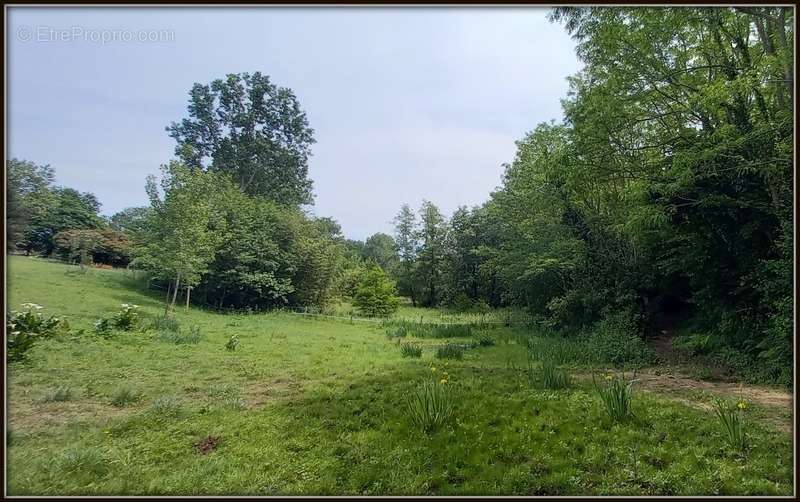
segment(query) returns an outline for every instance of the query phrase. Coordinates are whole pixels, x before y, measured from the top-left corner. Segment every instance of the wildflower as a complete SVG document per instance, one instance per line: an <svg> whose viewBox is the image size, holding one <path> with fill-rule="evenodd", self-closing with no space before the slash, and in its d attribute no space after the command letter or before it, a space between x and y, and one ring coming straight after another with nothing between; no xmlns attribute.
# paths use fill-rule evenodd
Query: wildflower
<svg viewBox="0 0 800 502"><path fill-rule="evenodd" d="M441 379L440 382L440 384L445 384L449 381L446 379Z"/></svg>
<svg viewBox="0 0 800 502"><path fill-rule="evenodd" d="M606 375L605 378L607 380L612 380L613 378L613 376L611 375Z"/></svg>
<svg viewBox="0 0 800 502"><path fill-rule="evenodd" d="M746 401L743 400L738 402L737 406L740 410L744 410L747 409L748 405Z"/></svg>

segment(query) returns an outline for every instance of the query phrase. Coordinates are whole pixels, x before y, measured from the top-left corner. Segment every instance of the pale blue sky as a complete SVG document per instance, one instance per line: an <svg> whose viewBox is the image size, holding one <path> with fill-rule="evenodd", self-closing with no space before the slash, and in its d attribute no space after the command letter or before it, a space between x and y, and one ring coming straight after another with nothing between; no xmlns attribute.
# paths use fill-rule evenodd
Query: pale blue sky
<svg viewBox="0 0 800 502"><path fill-rule="evenodd" d="M293 88L317 135L309 168L316 196L313 213L337 219L348 237L362 239L377 231L392 232L391 219L404 201L417 208L424 197L433 201L448 214L460 204L479 204L499 183L503 163L513 160L515 142L540 122L561 118L560 101L567 93L566 77L579 69L572 42L561 26L547 22L544 8L9 8L8 45L8 156L52 165L60 184L95 193L103 204L102 212L109 215L126 207L146 204L145 176L173 157L174 144L163 128L186 115L187 93L194 82L207 83L228 73L262 71L276 84ZM160 42L112 41L104 43L85 38L102 36L102 30L171 30L173 39ZM64 29L79 39L53 40L48 28Z"/></svg>

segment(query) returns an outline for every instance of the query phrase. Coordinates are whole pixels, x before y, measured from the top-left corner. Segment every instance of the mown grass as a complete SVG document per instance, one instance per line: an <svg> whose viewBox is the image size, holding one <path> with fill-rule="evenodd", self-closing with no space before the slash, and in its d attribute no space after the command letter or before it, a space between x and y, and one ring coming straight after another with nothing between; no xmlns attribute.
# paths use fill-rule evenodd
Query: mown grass
<svg viewBox="0 0 800 502"><path fill-rule="evenodd" d="M495 345L465 349L463 359L435 360L435 348L443 343L471 343L475 338L414 339L424 350L421 358L405 358L381 325L333 322L283 314L225 315L181 307L176 314L180 326L197 326L204 336L194 344L163 343L143 332L120 332L107 339L91 334L92 321L118 310L120 303L135 303L151 319L162 312L161 297L124 272L93 270L84 275L74 274L71 267L35 259L9 257L9 308L30 300L45 306L47 313L67 314L73 327L87 333L45 342L33 348L29 362L9 367L10 446L7 450L9 494L184 494L355 494L521 494L671 494L694 495L729 494L792 494L792 437L753 419L749 424L749 449L746 459L729 449L714 414L647 393L637 393L632 403L634 420L618 424L611 421L591 384L579 383L557 391L528 385L526 340L531 334L502 327L490 330ZM452 417L432 434L416 427L407 414L408 398L421 381L432 378L431 364L447 370L454 395ZM116 392L127 385L140 397L120 408L110 403ZM61 386L73 389L70 401L43 401L41 397ZM233 334L240 340L234 352L224 348ZM569 367L583 364L570 359Z"/></svg>

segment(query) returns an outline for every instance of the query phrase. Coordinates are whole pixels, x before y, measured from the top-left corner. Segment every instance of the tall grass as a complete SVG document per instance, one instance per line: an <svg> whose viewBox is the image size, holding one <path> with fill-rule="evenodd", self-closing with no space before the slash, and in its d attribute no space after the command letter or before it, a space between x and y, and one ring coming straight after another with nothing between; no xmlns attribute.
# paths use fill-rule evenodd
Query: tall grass
<svg viewBox="0 0 800 502"><path fill-rule="evenodd" d="M448 344L442 345L436 348L435 357L439 359L455 359L459 360L463 359L464 347L461 345L449 343Z"/></svg>
<svg viewBox="0 0 800 502"><path fill-rule="evenodd" d="M623 377L606 377L608 383L599 385L593 374L593 382L604 406L605 410L613 422L622 422L630 419L633 415L631 404L633 397L633 386L634 380L626 381Z"/></svg>
<svg viewBox="0 0 800 502"><path fill-rule="evenodd" d="M554 361L545 359L538 367L534 365L532 361L528 361L528 376L530 384L536 387L547 389L555 390L567 388L571 384L571 380L569 374L558 366Z"/></svg>
<svg viewBox="0 0 800 502"><path fill-rule="evenodd" d="M453 398L449 385L430 380L425 380L415 388L408 398L407 404L409 416L412 423L427 433L436 431L448 422L453 414Z"/></svg>
<svg viewBox="0 0 800 502"><path fill-rule="evenodd" d="M422 348L414 344L406 343L402 343L404 344L400 344L401 355L404 357L419 358L422 356Z"/></svg>

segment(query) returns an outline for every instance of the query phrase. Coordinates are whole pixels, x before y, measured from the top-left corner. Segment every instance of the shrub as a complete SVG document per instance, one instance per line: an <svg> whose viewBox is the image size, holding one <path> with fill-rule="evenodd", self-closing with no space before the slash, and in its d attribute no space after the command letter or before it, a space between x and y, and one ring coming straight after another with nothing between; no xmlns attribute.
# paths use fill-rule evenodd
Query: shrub
<svg viewBox="0 0 800 502"><path fill-rule="evenodd" d="M140 320L140 316L137 305L129 304L121 304L121 310L112 316L112 323L115 328L124 331L133 331L139 324Z"/></svg>
<svg viewBox="0 0 800 502"><path fill-rule="evenodd" d="M225 346L226 350L231 351L235 351L239 343L238 335L235 334L230 337Z"/></svg>
<svg viewBox="0 0 800 502"><path fill-rule="evenodd" d="M631 314L626 311L612 315L595 324L588 338L588 350L600 361L610 363L618 366L641 367L651 363L655 360L655 353L638 334L638 330Z"/></svg>
<svg viewBox="0 0 800 502"><path fill-rule="evenodd" d="M141 394L130 386L124 385L119 387L112 393L111 404L118 407L123 407L138 402L141 398Z"/></svg>
<svg viewBox="0 0 800 502"><path fill-rule="evenodd" d="M495 342L493 338L487 334L483 333L485 334L480 334L476 340L475 345L482 347L486 347L495 345Z"/></svg>
<svg viewBox="0 0 800 502"><path fill-rule="evenodd" d="M47 391L43 399L44 402L62 402L72 400L73 396L71 388L66 386L60 386L58 387Z"/></svg>
<svg viewBox="0 0 800 502"><path fill-rule="evenodd" d="M404 357L420 358L422 355L422 348L414 344L404 343L400 345L401 354Z"/></svg>
<svg viewBox="0 0 800 502"><path fill-rule="evenodd" d="M715 401L715 413L717 417L725 439L727 443L731 448L740 453L744 453L747 449L748 443L744 418L744 411L747 407L747 403L743 399L734 404L718 397Z"/></svg>
<svg viewBox="0 0 800 502"><path fill-rule="evenodd" d="M360 314L370 317L387 317L396 311L399 306L399 299L396 295L396 284L379 266L373 264L360 276L353 299L353 303Z"/></svg>
<svg viewBox="0 0 800 502"><path fill-rule="evenodd" d="M531 384L541 388L554 390L566 388L570 385L570 378L568 373L564 370L558 367L556 363L551 360L543 360L538 368L533 367L529 360L528 374Z"/></svg>
<svg viewBox="0 0 800 502"><path fill-rule="evenodd" d="M408 398L407 403L409 416L412 423L428 434L437 430L449 421L453 413L453 398L448 384L430 380L425 380L415 388Z"/></svg>
<svg viewBox="0 0 800 502"><path fill-rule="evenodd" d="M459 360L463 359L464 348L462 345L454 344L445 344L436 348L435 357L439 359L455 359Z"/></svg>
<svg viewBox="0 0 800 502"><path fill-rule="evenodd" d="M7 356L9 362L26 360L28 352L38 340L51 338L65 334L69 331L69 325L65 319L54 316L45 318L41 312L42 308L40 305L29 303L22 304L23 312L11 311L8 316L6 335L7 343Z"/></svg>
<svg viewBox="0 0 800 502"><path fill-rule="evenodd" d="M627 381L623 378L609 375L604 378L609 382L604 386L598 385L593 374L593 382L607 413L614 422L621 422L629 419L632 415L631 405L633 394L632 387L635 380Z"/></svg>
<svg viewBox="0 0 800 502"><path fill-rule="evenodd" d="M122 304L120 311L114 314L109 318L99 318L94 324L96 333L101 336L109 336L114 328L123 331L134 331L140 324L141 318L138 310L139 306L131 304Z"/></svg>

